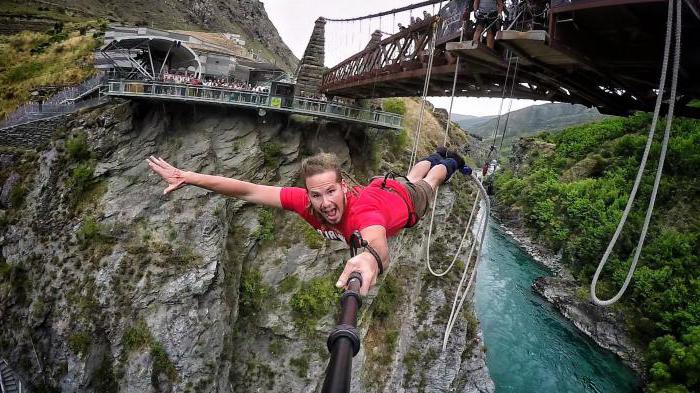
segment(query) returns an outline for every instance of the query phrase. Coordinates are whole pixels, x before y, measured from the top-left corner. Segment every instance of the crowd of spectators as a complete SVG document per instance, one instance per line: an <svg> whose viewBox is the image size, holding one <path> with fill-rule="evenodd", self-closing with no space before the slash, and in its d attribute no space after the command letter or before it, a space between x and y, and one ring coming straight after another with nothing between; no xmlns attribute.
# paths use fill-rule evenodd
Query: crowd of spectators
<svg viewBox="0 0 700 393"><path fill-rule="evenodd" d="M190 75L176 74L164 73L162 76L162 81L172 83L221 88L231 89L243 91L262 92L268 92L269 88L261 85L255 86L244 82L233 80L234 81L229 81L223 78L208 78L200 79Z"/></svg>
<svg viewBox="0 0 700 393"><path fill-rule="evenodd" d="M325 94L321 93L310 93L303 91L299 92L299 96L304 98L317 100L319 101L342 105L359 107L360 105L358 101L354 99L335 96L329 99Z"/></svg>

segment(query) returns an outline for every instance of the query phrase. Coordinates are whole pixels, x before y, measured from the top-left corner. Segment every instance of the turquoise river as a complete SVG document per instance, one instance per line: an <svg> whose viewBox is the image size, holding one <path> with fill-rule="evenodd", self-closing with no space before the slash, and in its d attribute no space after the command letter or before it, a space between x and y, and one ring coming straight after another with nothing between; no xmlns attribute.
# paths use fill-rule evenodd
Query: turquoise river
<svg viewBox="0 0 700 393"><path fill-rule="evenodd" d="M488 368L496 386L496 393L561 392L571 393L586 392L620 393L637 391L637 377L613 355L600 349L531 289L531 285L536 277L550 275L549 271L533 260L508 237L500 232L496 225L490 225L488 231L481 263L478 270L475 291L475 307L484 334Z"/></svg>

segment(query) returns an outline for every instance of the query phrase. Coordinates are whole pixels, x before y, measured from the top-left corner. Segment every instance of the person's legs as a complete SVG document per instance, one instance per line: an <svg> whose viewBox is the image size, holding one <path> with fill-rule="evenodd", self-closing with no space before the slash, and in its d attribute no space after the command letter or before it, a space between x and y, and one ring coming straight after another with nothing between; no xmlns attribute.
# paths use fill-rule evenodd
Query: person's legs
<svg viewBox="0 0 700 393"><path fill-rule="evenodd" d="M480 37L483 31L484 27L485 26L481 23L478 23L477 21L477 23L473 37L473 43L480 43Z"/></svg>
<svg viewBox="0 0 700 393"><path fill-rule="evenodd" d="M426 175L422 180L423 180L431 186L433 190L436 190L438 186L443 184L448 174L448 169L446 164L439 164L430 169Z"/></svg>
<svg viewBox="0 0 700 393"><path fill-rule="evenodd" d="M495 45L495 35L491 28L487 32L487 47L491 49L494 49Z"/></svg>
<svg viewBox="0 0 700 393"><path fill-rule="evenodd" d="M407 177L410 182L414 183L426 177L429 172L434 164L428 160L421 160L414 165L408 173Z"/></svg>

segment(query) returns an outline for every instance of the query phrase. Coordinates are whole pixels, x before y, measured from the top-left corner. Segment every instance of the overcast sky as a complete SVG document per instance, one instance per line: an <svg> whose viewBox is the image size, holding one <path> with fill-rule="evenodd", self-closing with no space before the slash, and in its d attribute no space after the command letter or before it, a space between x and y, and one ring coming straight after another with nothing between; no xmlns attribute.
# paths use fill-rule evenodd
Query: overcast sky
<svg viewBox="0 0 700 393"><path fill-rule="evenodd" d="M315 20L320 16L328 18L346 18L366 15L405 6L417 2L418 0L275 0L262 0L269 17L277 29L283 40L298 58L302 56L313 29ZM378 29L390 34L396 31L398 22L407 25L411 15L421 15L424 9L432 14L438 10L436 5L394 15L390 15L364 22L328 22L326 26L326 66L332 66L364 47L369 39L372 31ZM501 99L491 98L479 98L455 97L452 113L481 116L498 114ZM449 97L432 97L429 99L435 106L447 109L449 105ZM513 100L512 111L535 104L544 103L528 100ZM504 110L509 106L506 99Z"/></svg>

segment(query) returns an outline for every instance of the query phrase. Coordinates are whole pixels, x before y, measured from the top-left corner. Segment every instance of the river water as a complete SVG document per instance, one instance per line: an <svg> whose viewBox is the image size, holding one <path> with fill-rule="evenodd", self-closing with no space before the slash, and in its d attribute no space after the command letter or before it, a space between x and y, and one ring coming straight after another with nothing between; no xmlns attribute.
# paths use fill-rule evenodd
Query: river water
<svg viewBox="0 0 700 393"><path fill-rule="evenodd" d="M488 367L498 393L559 392L573 393L582 392L624 393L637 391L636 375L612 354L604 351L560 315L551 305L534 293L530 286L537 276L551 275L549 271L533 260L510 239L499 231L496 225L489 225L484 252L476 281L475 294L475 307L484 335Z"/></svg>

